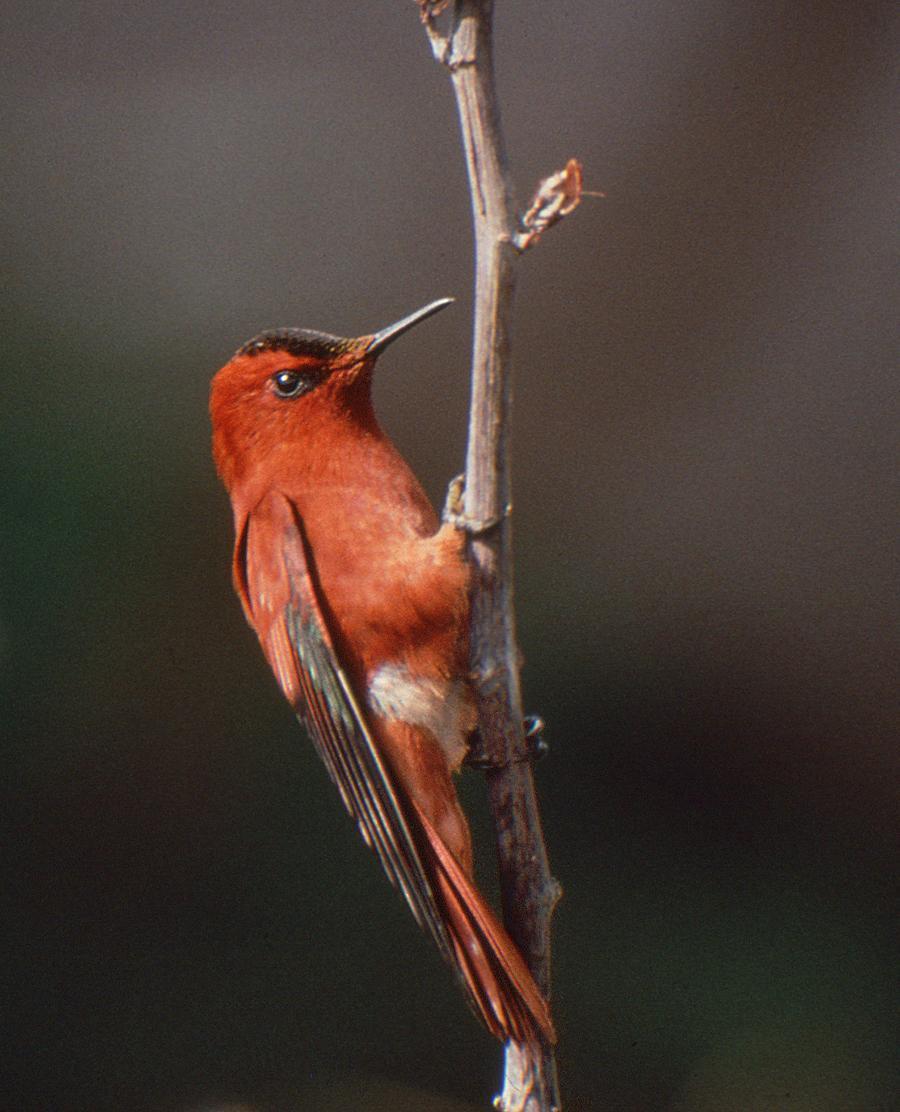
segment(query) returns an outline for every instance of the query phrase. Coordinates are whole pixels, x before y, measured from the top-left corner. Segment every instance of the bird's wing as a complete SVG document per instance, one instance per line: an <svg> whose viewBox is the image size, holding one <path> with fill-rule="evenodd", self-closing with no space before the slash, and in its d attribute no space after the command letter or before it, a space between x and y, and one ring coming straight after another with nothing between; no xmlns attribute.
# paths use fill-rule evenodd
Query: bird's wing
<svg viewBox="0 0 900 1112"><path fill-rule="evenodd" d="M366 842L377 854L390 880L402 891L420 925L428 929L446 959L455 965L453 945L392 777L378 751L362 707L339 660L324 611L314 565L299 510L285 495L272 491L242 521L235 549L234 580L243 604L282 690L306 725L317 750Z"/></svg>

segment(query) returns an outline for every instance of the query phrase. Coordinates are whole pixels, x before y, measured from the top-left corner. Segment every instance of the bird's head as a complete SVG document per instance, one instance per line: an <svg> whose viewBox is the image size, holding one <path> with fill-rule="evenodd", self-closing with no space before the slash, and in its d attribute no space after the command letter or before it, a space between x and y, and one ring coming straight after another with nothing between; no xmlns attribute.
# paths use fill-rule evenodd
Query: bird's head
<svg viewBox="0 0 900 1112"><path fill-rule="evenodd" d="M228 488L255 459L272 447L309 440L317 430L349 422L374 421L371 411L371 372L379 354L404 332L451 303L453 298L443 298L372 334L349 339L309 330L288 328L263 332L244 344L213 378L210 399L214 455L220 475Z"/></svg>

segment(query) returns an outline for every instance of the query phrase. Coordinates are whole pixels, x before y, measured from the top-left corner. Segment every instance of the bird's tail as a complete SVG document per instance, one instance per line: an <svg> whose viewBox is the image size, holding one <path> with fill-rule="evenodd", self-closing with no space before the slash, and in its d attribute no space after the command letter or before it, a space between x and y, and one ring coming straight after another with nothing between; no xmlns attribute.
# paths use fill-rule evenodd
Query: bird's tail
<svg viewBox="0 0 900 1112"><path fill-rule="evenodd" d="M425 836L425 847L437 898L444 908L456 965L477 1011L492 1034L504 1041L511 1040L535 1048L542 1042L555 1043L556 1038L547 1002L537 986L518 949L421 809L413 803L414 810Z"/></svg>

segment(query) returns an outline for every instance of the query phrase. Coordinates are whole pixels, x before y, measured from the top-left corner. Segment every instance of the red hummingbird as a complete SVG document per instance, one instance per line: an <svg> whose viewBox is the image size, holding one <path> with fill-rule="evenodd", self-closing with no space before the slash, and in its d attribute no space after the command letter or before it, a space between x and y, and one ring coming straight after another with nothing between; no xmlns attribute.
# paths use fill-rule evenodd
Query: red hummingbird
<svg viewBox="0 0 900 1112"><path fill-rule="evenodd" d="M451 518L442 524L412 471L376 421L371 396L372 373L378 355L400 335L452 302L444 298L373 334L351 339L296 328L265 331L243 345L213 379L210 404L216 468L231 498L235 527L233 580L247 618L283 692L303 723L361 834L460 979L477 1014L496 1037L533 1048L555 1040L549 1008L516 947L474 884L471 835L451 779L466 757L477 714L468 675L469 571L464 555L464 535Z"/></svg>

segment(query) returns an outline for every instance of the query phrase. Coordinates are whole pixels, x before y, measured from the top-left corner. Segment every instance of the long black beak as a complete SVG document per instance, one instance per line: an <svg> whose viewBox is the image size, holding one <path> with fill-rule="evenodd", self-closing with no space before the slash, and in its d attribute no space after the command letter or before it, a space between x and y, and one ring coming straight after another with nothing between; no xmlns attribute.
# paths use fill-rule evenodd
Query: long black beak
<svg viewBox="0 0 900 1112"><path fill-rule="evenodd" d="M453 303L454 298L442 298L429 304L397 322L382 329L372 336L365 350L366 357L380 353L392 342L420 322Z"/></svg>

